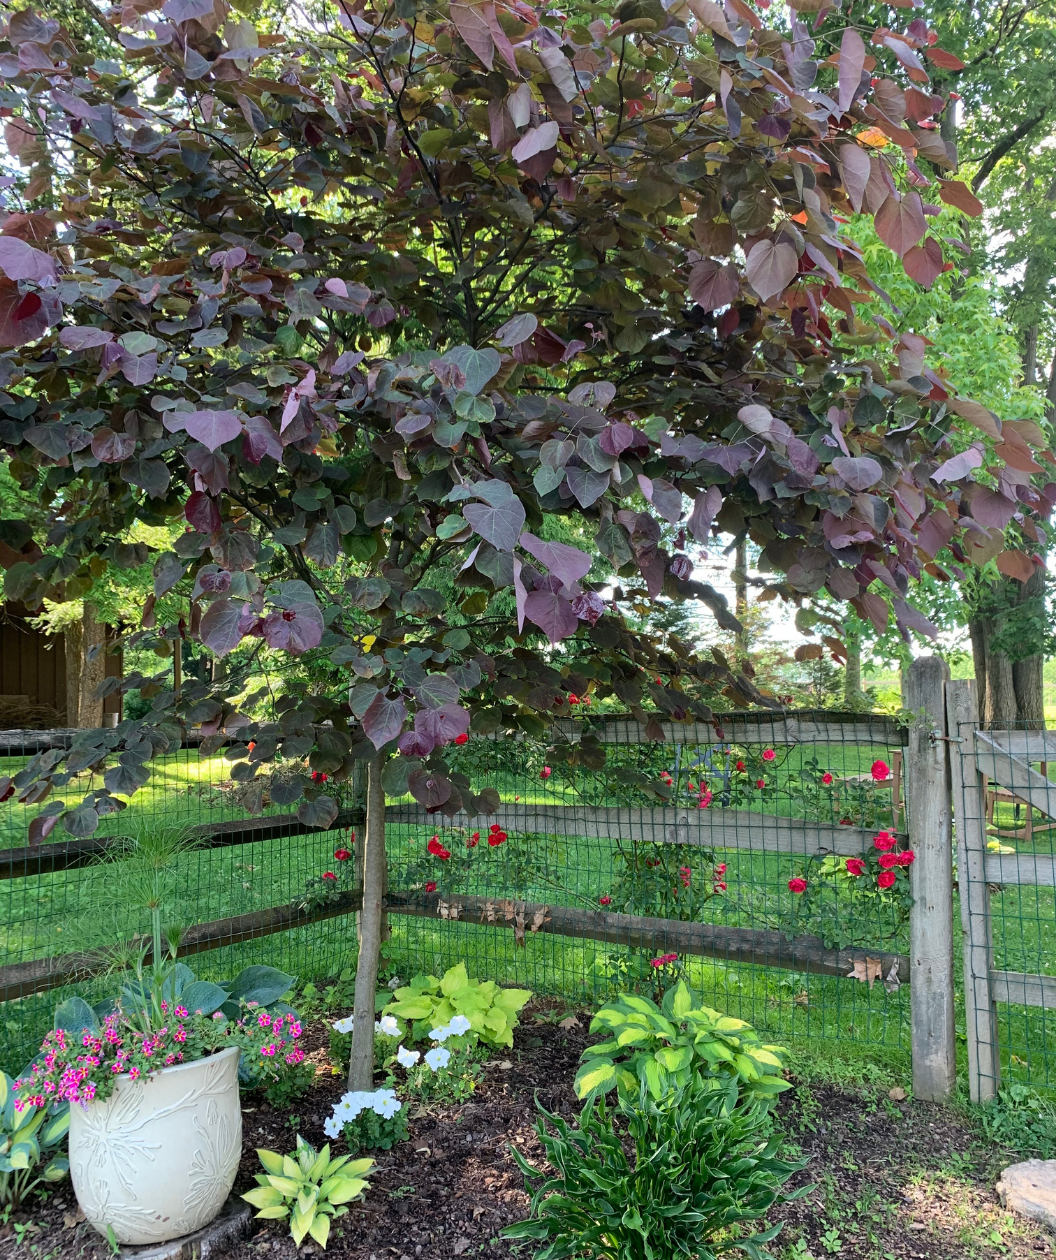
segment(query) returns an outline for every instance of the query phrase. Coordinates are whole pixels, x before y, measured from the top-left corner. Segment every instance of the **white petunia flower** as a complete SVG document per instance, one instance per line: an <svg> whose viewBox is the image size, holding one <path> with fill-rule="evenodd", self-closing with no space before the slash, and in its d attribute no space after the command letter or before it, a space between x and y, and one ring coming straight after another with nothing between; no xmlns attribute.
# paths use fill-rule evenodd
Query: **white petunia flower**
<svg viewBox="0 0 1056 1260"><path fill-rule="evenodd" d="M425 1062L433 1072L447 1066L451 1057L450 1051L438 1045L425 1054Z"/></svg>
<svg viewBox="0 0 1056 1260"><path fill-rule="evenodd" d="M415 1065L421 1057L420 1051L413 1051L401 1045L398 1049L396 1057L401 1066L408 1069Z"/></svg>
<svg viewBox="0 0 1056 1260"><path fill-rule="evenodd" d="M324 1132L327 1137L331 1139L336 1139L340 1137L342 1133L343 1125L340 1119L335 1115L327 1119L324 1123Z"/></svg>
<svg viewBox="0 0 1056 1260"><path fill-rule="evenodd" d="M350 1015L342 1019L337 1021L332 1025L335 1031L341 1034L353 1033L354 1021L354 1015Z"/></svg>
<svg viewBox="0 0 1056 1260"><path fill-rule="evenodd" d="M389 1089L376 1091L373 1107L374 1111L380 1116L387 1119L393 1117L401 1110L403 1105L397 1097L394 1090Z"/></svg>
<svg viewBox="0 0 1056 1260"><path fill-rule="evenodd" d="M448 1030L452 1036L460 1036L470 1031L471 1027L470 1019L460 1014L453 1017L448 1026Z"/></svg>
<svg viewBox="0 0 1056 1260"><path fill-rule="evenodd" d="M429 1035L432 1040L438 1043L443 1043L451 1034L451 1030L449 1026L441 1026L431 1030Z"/></svg>
<svg viewBox="0 0 1056 1260"><path fill-rule="evenodd" d="M376 1021L375 1026L376 1032L383 1035L393 1037L399 1037L401 1034L399 1025L395 1017L386 1014L380 1021Z"/></svg>

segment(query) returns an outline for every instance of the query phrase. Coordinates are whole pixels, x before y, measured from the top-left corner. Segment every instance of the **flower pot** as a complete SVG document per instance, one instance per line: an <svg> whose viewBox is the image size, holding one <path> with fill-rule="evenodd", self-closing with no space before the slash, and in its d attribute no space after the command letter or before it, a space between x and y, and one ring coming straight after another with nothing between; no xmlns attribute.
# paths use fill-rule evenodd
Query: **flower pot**
<svg viewBox="0 0 1056 1260"><path fill-rule="evenodd" d="M161 1243L199 1230L215 1219L231 1190L240 1160L242 1129L238 1076L239 1048L233 1047L213 1056L167 1068L134 1081L122 1074L110 1098L70 1107L69 1157L71 1178L79 1205L92 1226L105 1237L109 1227L120 1244Z"/></svg>

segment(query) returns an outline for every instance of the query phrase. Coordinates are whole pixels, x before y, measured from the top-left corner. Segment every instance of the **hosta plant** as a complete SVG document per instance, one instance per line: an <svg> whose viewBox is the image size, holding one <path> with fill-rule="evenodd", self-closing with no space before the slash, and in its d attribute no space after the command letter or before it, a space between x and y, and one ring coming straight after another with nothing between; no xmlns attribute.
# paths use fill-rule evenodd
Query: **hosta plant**
<svg viewBox="0 0 1056 1260"><path fill-rule="evenodd" d="M255 1176L259 1186L241 1196L258 1210L257 1219L289 1219L292 1238L298 1248L308 1234L325 1250L332 1220L348 1212L347 1204L362 1195L368 1184L365 1178L375 1162L370 1159L352 1160L350 1155L332 1158L327 1144L318 1152L298 1134L294 1155L284 1156L266 1149L256 1151L266 1172Z"/></svg>
<svg viewBox="0 0 1056 1260"><path fill-rule="evenodd" d="M809 1185L787 1196L780 1188L801 1166L780 1158L781 1136L773 1136L764 1103L755 1098L738 1105L739 1084L733 1077L722 1090L696 1076L684 1087L656 1100L643 1080L637 1092L619 1096L614 1108L593 1094L581 1113L578 1128L542 1109L536 1130L550 1168L544 1173L531 1166L515 1148L513 1154L533 1194L529 1218L503 1230L505 1237L542 1245L535 1260L558 1260L573 1256L589 1260L674 1260L675 1256L709 1260L731 1250L741 1250L753 1260L765 1258L764 1245L778 1233L780 1225L754 1233L742 1231L747 1223L761 1219L777 1200L798 1197L812 1189Z"/></svg>
<svg viewBox="0 0 1056 1260"><path fill-rule="evenodd" d="M511 1047L519 1012L531 998L531 992L523 989L502 989L492 981L469 980L465 965L461 963L449 969L441 979L427 975L416 975L408 985L396 990L391 1001L383 1008L382 1017L393 1016L406 1028L406 1036L413 1041L427 1038L433 1029L449 1025L454 1018L460 1015L468 1019L471 1031L466 1035L471 1042L481 1042L496 1047Z"/></svg>
<svg viewBox="0 0 1056 1260"><path fill-rule="evenodd" d="M0 1209L18 1206L28 1193L41 1183L52 1183L62 1180L68 1172L68 1160L60 1154L69 1128L69 1107L65 1104L55 1111L47 1105L16 1108L14 1082L0 1070Z"/></svg>
<svg viewBox="0 0 1056 1260"><path fill-rule="evenodd" d="M586 1048L575 1082L577 1097L618 1088L620 1096L636 1096L643 1080L653 1098L659 1098L673 1088L684 1088L698 1075L738 1080L747 1098L769 1100L788 1087L781 1077L784 1049L763 1043L757 1031L747 1023L702 1006L695 1006L693 995L683 981L666 993L661 1006L640 995L624 994L600 1008L589 1026L592 1033L607 1032L606 1039Z"/></svg>

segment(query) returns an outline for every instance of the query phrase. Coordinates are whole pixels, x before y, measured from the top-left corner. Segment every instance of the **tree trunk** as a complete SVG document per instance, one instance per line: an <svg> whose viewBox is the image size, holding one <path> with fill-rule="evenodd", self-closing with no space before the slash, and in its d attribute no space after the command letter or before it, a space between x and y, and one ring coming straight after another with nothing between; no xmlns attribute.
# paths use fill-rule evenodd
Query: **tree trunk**
<svg viewBox="0 0 1056 1260"><path fill-rule="evenodd" d="M976 611L969 621L981 724L985 727L1022 723L1044 726L1043 651L1029 652L1015 661L998 644L1005 628L1004 619L1030 601L1044 599L1045 570L1039 566L1025 584L1008 578L997 583L985 611Z"/></svg>
<svg viewBox="0 0 1056 1260"><path fill-rule="evenodd" d="M846 710L855 711L861 707L863 696L861 684L861 638L857 631L848 624L843 639L847 652L844 680L844 690L843 701Z"/></svg>
<svg viewBox="0 0 1056 1260"><path fill-rule="evenodd" d="M373 1067L375 1003L383 927L383 901L387 867L385 844L385 797L382 781L384 758L378 755L370 761L368 769L366 824L361 840L364 847L363 866L363 899L360 917L360 943L355 988L353 1038L348 1078L349 1089L369 1091L373 1085Z"/></svg>
<svg viewBox="0 0 1056 1260"><path fill-rule="evenodd" d="M105 678L105 627L97 620L93 606L85 602L81 621L67 630L64 635L66 666L66 726L82 729L101 728L103 721L103 700L94 694Z"/></svg>
<svg viewBox="0 0 1056 1260"><path fill-rule="evenodd" d="M737 544L735 554L734 577L735 595L735 615L744 627L747 615L747 564L746 541L742 538ZM743 665L748 656L748 646L746 630L743 629L736 634L736 652L739 665Z"/></svg>

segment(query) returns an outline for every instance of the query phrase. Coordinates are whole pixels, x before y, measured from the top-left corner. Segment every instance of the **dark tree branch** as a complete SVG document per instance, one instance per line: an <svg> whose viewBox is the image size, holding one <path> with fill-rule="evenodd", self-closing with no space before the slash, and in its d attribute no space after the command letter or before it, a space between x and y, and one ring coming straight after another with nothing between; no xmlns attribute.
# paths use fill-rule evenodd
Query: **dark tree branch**
<svg viewBox="0 0 1056 1260"><path fill-rule="evenodd" d="M1037 115L1025 120L990 150L972 181L972 188L976 193L981 188L1000 160L1045 119L1047 112L1043 111Z"/></svg>

